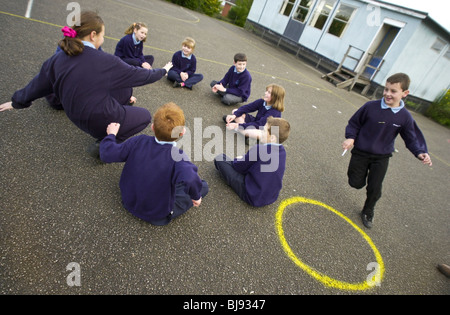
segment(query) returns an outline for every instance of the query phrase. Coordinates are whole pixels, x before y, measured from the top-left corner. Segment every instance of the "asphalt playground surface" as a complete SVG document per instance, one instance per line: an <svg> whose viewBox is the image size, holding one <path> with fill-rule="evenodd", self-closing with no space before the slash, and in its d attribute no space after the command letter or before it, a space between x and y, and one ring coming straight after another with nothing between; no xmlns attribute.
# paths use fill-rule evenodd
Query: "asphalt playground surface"
<svg viewBox="0 0 450 315"><path fill-rule="evenodd" d="M196 38L197 71L205 77L193 90L174 89L166 79L134 90L138 106L148 108L152 114L164 103L173 101L184 109L187 127L193 132L191 158L198 167L200 176L209 183L210 191L199 208L194 208L164 227L153 226L134 217L122 207L118 184L123 164L104 164L86 154L86 149L94 140L70 122L64 112L51 109L44 99L36 100L29 109L0 112L0 294L143 294L176 295L298 295L394 294L445 295L450 294L450 281L435 268L438 263L450 263L450 130L418 114L412 114L425 135L433 163L432 167L422 165L406 148L400 136L384 182L383 195L377 206L374 227L369 230L362 225L359 214L365 199L365 190L354 190L348 186L346 173L350 155L340 156L345 127L349 118L367 99L353 92L338 89L322 79L320 73L300 60L240 28L163 1L151 0L79 0L82 10L98 10L106 25L105 51L112 54L126 27L139 20L149 25L149 36L143 53L155 55L155 68L164 66L181 46L184 36ZM225 145L226 130L221 116L232 112L210 91L209 82L221 79L233 62L233 55L238 52L246 52L253 81L250 102L262 97L268 83L280 83L286 90L286 111L282 114L292 125L291 135L285 145L288 157L283 187L277 203L261 208L253 208L242 202L220 178L210 157L226 151L244 154ZM54 53L68 14L67 1L35 0L30 19L24 18L28 0L0 1L0 104L9 101L13 93L27 84L38 72L42 63ZM381 280L368 286L362 285L375 273ZM80 279L79 285L69 285L71 279ZM143 133L153 135L149 127Z"/></svg>

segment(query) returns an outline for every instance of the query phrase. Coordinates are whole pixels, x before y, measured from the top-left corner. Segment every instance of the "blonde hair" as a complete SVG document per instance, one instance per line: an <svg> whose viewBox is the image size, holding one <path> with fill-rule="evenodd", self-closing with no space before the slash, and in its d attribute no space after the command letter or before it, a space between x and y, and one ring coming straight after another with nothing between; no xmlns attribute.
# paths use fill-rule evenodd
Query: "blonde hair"
<svg viewBox="0 0 450 315"><path fill-rule="evenodd" d="M148 27L144 23L140 22L135 22L137 23L134 23L127 28L124 33L126 34L124 35L129 35L133 33L134 33L135 30L138 30L142 28L147 28L148 31ZM147 38L145 38L141 41L144 42L145 42Z"/></svg>
<svg viewBox="0 0 450 315"><path fill-rule="evenodd" d="M178 139L181 135L183 128L185 124L185 118L183 110L179 106L172 102L169 102L160 107L156 112L154 116L153 123L153 128L156 138L160 141L174 141Z"/></svg>
<svg viewBox="0 0 450 315"><path fill-rule="evenodd" d="M192 50L192 52L195 48L196 43L194 39L190 37L186 37L182 43L182 45L184 45L191 48Z"/></svg>
<svg viewBox="0 0 450 315"><path fill-rule="evenodd" d="M73 26L72 29L76 31L77 37L73 38L65 36L62 40L59 41L59 46L67 55L71 56L75 56L81 54L84 50L84 45L80 39L89 35L94 31L98 34L102 32L104 23L100 16L96 12L90 11L83 11L80 16L80 26Z"/></svg>
<svg viewBox="0 0 450 315"><path fill-rule="evenodd" d="M275 84L270 84L266 87L266 91L270 88L272 88L271 97L271 104L272 108L276 109L282 112L285 110L284 102L285 94L285 90L282 86Z"/></svg>

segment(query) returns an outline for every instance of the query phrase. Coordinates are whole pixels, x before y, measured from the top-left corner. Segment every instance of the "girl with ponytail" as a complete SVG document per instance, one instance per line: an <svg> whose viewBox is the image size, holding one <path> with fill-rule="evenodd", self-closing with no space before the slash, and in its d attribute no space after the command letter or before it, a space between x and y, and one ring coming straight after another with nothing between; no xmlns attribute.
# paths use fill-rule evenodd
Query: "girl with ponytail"
<svg viewBox="0 0 450 315"><path fill-rule="evenodd" d="M114 122L120 123L121 127L116 139L121 142L144 129L151 121L151 113L146 109L127 105L132 97L132 88L156 82L166 75L172 65L171 61L162 68L149 70L131 66L123 62L117 57L98 50L104 41L105 27L102 19L94 12L81 12L80 26L66 27L62 29L64 37L59 43L62 52L56 53L43 64L40 71L25 88L17 91L13 94L11 101L0 105L0 112L11 109L22 109L31 106L32 102L37 99L53 93L59 99L68 118L78 127L96 139L95 143L88 148L89 154L98 157L99 142L107 135L106 130L109 123Z"/></svg>
<svg viewBox="0 0 450 315"><path fill-rule="evenodd" d="M134 66L142 67L146 69L151 69L155 58L151 55L143 55L143 44L147 38L148 30L147 26L143 23L137 22L128 27L125 32L125 36L120 40L116 47L115 54L117 56L127 63Z"/></svg>

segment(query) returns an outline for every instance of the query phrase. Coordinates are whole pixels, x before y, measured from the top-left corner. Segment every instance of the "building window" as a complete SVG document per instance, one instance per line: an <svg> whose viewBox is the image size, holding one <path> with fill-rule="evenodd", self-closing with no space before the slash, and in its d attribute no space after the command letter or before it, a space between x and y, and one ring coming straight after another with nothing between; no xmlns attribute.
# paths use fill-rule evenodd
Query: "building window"
<svg viewBox="0 0 450 315"><path fill-rule="evenodd" d="M310 25L318 29L322 30L325 25L328 18L334 6L336 1L334 0L321 0L314 13L314 15L312 19L311 20Z"/></svg>
<svg viewBox="0 0 450 315"><path fill-rule="evenodd" d="M299 4L296 9L295 14L294 12L293 19L294 19L303 23L305 22L312 6L314 2L313 0L301 0Z"/></svg>
<svg viewBox="0 0 450 315"><path fill-rule="evenodd" d="M449 59L450 59L450 48L448 48L445 54L445 57Z"/></svg>
<svg viewBox="0 0 450 315"><path fill-rule="evenodd" d="M292 11L296 0L284 0L279 13L284 15L289 17Z"/></svg>
<svg viewBox="0 0 450 315"><path fill-rule="evenodd" d="M432 49L439 53L445 48L446 44L447 43L439 38L437 38L435 42L432 46L431 49Z"/></svg>
<svg viewBox="0 0 450 315"><path fill-rule="evenodd" d="M337 11L329 29L328 32L329 33L338 37L341 37L347 27L350 20L352 16L355 11L355 8L342 4Z"/></svg>

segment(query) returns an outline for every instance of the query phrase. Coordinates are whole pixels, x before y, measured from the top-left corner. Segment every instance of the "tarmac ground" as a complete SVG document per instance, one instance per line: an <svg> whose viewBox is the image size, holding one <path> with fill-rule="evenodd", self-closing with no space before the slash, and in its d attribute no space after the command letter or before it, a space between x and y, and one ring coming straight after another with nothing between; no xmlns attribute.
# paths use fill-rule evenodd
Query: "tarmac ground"
<svg viewBox="0 0 450 315"><path fill-rule="evenodd" d="M197 72L204 74L204 80L190 90L174 88L165 78L152 84L134 89L137 106L148 108L152 114L163 104L172 101L183 108L192 143L186 147L202 178L208 182L210 190L199 208L194 208L164 227L153 226L134 217L122 207L118 184L123 164L104 164L85 153L93 139L71 123L63 112L51 109L44 99L37 99L29 109L0 112L0 294L140 294L163 295L335 295L357 294L382 295L394 294L443 295L450 294L450 281L435 268L440 263L450 264L450 214L449 210L450 130L418 114L413 115L425 136L433 162L433 167L423 166L406 148L400 136L384 182L383 195L377 205L374 227L368 231L361 223L360 212L365 199L365 191L349 188L346 173L351 153L341 156L346 124L355 111L369 100L356 93L342 90L321 79L322 74L295 57L241 28L160 0L79 0L81 10L98 10L106 25L105 51L111 53L129 25L140 20L148 25L150 33L143 52L155 56L154 68L163 67L180 48L183 38L190 35L198 42L194 53L198 60ZM239 146L238 137L226 131L221 116L232 112L210 91L209 82L221 79L233 62L233 55L242 51L248 55L248 68L253 78L250 102L263 97L267 84L276 83L286 88L286 110L282 115L291 123L291 134L285 145L288 156L282 191L276 203L262 208L248 207L220 178L211 159L217 154L242 155L248 147ZM67 10L68 1L34 0L30 18L24 18L28 2L0 0L0 33L3 44L0 48L0 103L8 102L15 91L24 87L38 72L42 63L54 53L67 17L73 10ZM153 135L148 127L143 133Z"/></svg>

